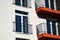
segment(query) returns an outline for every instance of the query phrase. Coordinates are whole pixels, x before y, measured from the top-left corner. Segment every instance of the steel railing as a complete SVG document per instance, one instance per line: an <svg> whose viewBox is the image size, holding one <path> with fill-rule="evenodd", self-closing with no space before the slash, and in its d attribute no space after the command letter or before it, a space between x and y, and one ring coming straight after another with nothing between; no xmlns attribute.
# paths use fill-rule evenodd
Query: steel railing
<svg viewBox="0 0 60 40"><path fill-rule="evenodd" d="M32 30L32 25L30 24L28 24L28 34L32 34L33 33ZM13 22L13 32L16 32L16 22ZM24 32L20 32L18 33L22 33ZM20 24L23 25L23 23ZM22 29L23 29L23 28L22 27Z"/></svg>
<svg viewBox="0 0 60 40"><path fill-rule="evenodd" d="M48 35L47 28L47 24L46 23L42 23L38 25L37 26L37 34L47 33ZM56 25L56 35L58 35L58 25ZM51 26L53 25L51 24L50 24ZM53 34L53 32L50 33ZM52 30L51 29L51 31L52 31Z"/></svg>

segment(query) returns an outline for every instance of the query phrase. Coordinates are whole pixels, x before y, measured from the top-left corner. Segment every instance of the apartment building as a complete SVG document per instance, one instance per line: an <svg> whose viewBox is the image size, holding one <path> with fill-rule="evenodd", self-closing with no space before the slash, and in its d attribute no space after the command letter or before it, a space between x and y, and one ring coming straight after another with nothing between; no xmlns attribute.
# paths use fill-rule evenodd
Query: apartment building
<svg viewBox="0 0 60 40"><path fill-rule="evenodd" d="M60 6L59 8L60 4L59 6L60 1L58 0L47 0L43 1L46 3L42 3L42 1L38 1L40 0L36 1L36 11L39 18L41 18L46 19L46 23L42 23L38 25L37 26L38 33L39 37L38 35L38 40L60 40L59 38L60 38L59 36L57 38L57 34L58 35L60 35L60 31L59 33L60 30L60 26L59 28L60 23L59 19L60 21L59 17L60 18L59 16L60 12ZM41 34L42 34L42 35L41 36ZM53 35L54 35L54 36L53 37Z"/></svg>
<svg viewBox="0 0 60 40"><path fill-rule="evenodd" d="M0 0L0 7L1 5L0 9L1 13L0 11L0 40L60 40L60 35L59 37L60 33L60 18L59 20L60 16L60 10L59 12L60 8L60 4L59 6L60 1L58 0Z"/></svg>

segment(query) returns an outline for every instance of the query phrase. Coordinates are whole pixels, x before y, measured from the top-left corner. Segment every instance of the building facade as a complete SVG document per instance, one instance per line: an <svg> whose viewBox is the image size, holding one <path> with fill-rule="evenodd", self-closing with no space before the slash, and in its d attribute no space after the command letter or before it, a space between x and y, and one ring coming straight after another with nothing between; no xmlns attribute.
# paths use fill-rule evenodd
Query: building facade
<svg viewBox="0 0 60 40"><path fill-rule="evenodd" d="M60 36L60 26L59 28L60 24L60 18L59 20L60 16L60 12L59 11L55 12L55 10L60 10L60 6L59 8L60 4L59 6L60 1L58 0L59 1L55 0L0 0L0 6L1 4L0 11L1 11L0 14L0 19L1 17L0 22L0 40L46 40L48 37L48 40L50 39L55 40L53 39L59 40L60 38L59 34ZM45 11L42 9L51 10L49 11ZM41 36L43 35L46 35L46 37ZM55 37L54 39L54 35L56 35ZM52 38L50 37L48 36L52 36ZM51 12L52 9L53 12ZM48 13L50 14L45 14ZM41 9L41 13L40 11Z"/></svg>

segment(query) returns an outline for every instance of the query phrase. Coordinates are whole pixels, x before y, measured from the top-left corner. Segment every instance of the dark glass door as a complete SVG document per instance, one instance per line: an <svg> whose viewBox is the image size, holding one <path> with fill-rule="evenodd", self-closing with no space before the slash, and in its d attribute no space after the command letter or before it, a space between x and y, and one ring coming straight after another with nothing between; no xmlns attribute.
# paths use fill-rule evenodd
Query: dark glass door
<svg viewBox="0 0 60 40"><path fill-rule="evenodd" d="M45 0L45 5L48 9L49 7L49 0Z"/></svg>
<svg viewBox="0 0 60 40"><path fill-rule="evenodd" d="M50 3L51 9L54 9L54 0L50 0Z"/></svg>
<svg viewBox="0 0 60 40"><path fill-rule="evenodd" d="M47 20L47 33L51 34L51 29L50 20Z"/></svg>
<svg viewBox="0 0 60 40"><path fill-rule="evenodd" d="M56 34L56 22L54 21L52 21L52 30L53 34Z"/></svg>

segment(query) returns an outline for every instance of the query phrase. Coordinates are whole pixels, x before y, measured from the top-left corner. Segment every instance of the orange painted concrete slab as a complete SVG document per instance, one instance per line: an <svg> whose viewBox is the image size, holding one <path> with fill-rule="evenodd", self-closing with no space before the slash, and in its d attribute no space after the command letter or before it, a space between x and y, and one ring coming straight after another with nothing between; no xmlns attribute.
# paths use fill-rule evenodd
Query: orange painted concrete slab
<svg viewBox="0 0 60 40"><path fill-rule="evenodd" d="M43 34L38 35L38 39L42 39L40 38L45 39L43 38L48 39L53 39L60 40L60 36L59 35L47 34L43 33Z"/></svg>
<svg viewBox="0 0 60 40"><path fill-rule="evenodd" d="M42 16L43 16L44 19L44 16L46 20L47 16L49 18L55 19L60 21L60 11L59 10L55 10L43 7L41 7L37 9L36 10L38 17ZM41 18L42 18L43 17L41 17Z"/></svg>

